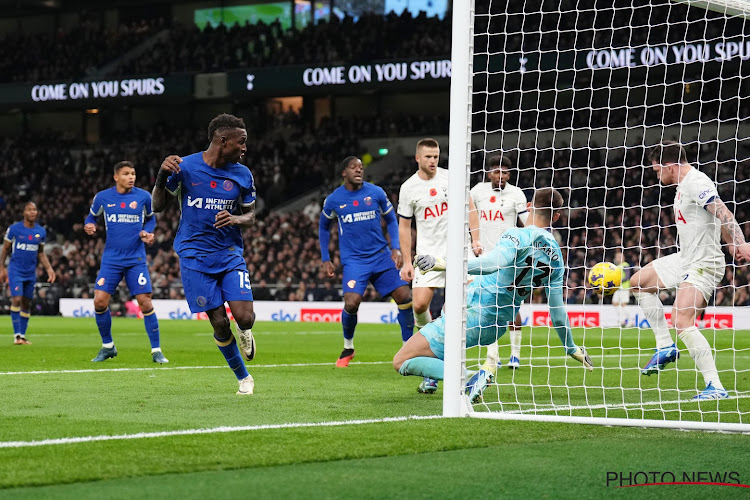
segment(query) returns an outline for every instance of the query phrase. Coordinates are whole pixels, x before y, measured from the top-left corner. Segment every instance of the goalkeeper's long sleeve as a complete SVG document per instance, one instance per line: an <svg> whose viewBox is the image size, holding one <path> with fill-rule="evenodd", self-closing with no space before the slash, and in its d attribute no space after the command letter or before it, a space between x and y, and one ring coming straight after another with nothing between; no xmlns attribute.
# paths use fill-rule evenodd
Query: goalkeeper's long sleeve
<svg viewBox="0 0 750 500"><path fill-rule="evenodd" d="M387 226L387 230L390 238L390 245L391 249L400 249L399 230L399 226L397 218L394 210L390 210L389 212L384 215Z"/></svg>
<svg viewBox="0 0 750 500"><path fill-rule="evenodd" d="M321 255L322 261L325 262L330 261L329 247L330 237L330 228L332 220L327 218L324 214L324 212L321 212L319 223L318 233Z"/></svg>
<svg viewBox="0 0 750 500"><path fill-rule="evenodd" d="M468 271L469 275L489 274L493 273L501 269L512 267L515 261L517 249L507 240L501 240L490 252L468 259Z"/></svg>
<svg viewBox="0 0 750 500"><path fill-rule="evenodd" d="M568 355L573 354L577 349L572 337L572 331L570 326L566 308L563 299L562 289L559 287L550 287L547 290L550 319Z"/></svg>

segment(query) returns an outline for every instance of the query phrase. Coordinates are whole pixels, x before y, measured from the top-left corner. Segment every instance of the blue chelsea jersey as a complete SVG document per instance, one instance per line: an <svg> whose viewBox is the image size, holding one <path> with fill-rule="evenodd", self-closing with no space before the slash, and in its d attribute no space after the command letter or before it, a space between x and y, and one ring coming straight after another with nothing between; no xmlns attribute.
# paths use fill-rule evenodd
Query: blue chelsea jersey
<svg viewBox="0 0 750 500"><path fill-rule="evenodd" d="M150 193L142 189L135 187L126 193L119 193L115 186L95 194L86 222L96 222L98 216L102 215L106 228L106 240L101 262L113 260L120 262L146 258L145 246L140 237L140 233L143 229L147 218L153 218L153 213Z"/></svg>
<svg viewBox="0 0 750 500"><path fill-rule="evenodd" d="M382 188L368 182L363 182L362 187L355 191L349 191L342 185L331 193L324 202L323 209L323 215L329 219L338 218L340 255L343 265L351 258L360 259L377 256L385 251L389 251L387 242L383 234L381 223L381 217L392 211L393 207Z"/></svg>
<svg viewBox="0 0 750 500"><path fill-rule="evenodd" d="M46 230L36 222L32 228L26 227L22 221L12 224L7 230L5 236L5 240L10 241L12 245L10 260L8 267L8 271L21 278L35 278L39 247L45 243L46 239Z"/></svg>
<svg viewBox="0 0 750 500"><path fill-rule="evenodd" d="M243 243L240 228L236 226L228 226L218 229L214 227L216 213L225 210L234 215L240 214L239 206L248 207L255 202L256 192L252 175L247 167L239 163L228 164L221 168L213 168L203 161L203 153L199 152L183 157L179 172L172 174L167 181L166 189L179 200L181 212L180 224L174 242L174 247L180 257L200 257L228 253L243 256Z"/></svg>

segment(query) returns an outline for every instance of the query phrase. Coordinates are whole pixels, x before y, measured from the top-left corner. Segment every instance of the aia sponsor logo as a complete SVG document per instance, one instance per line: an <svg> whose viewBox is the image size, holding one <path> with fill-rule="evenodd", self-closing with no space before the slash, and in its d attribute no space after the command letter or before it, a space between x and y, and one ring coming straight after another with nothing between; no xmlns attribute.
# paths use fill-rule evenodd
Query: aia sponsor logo
<svg viewBox="0 0 750 500"><path fill-rule="evenodd" d="M341 322L342 309L302 308L300 312L302 322Z"/></svg>
<svg viewBox="0 0 750 500"><path fill-rule="evenodd" d="M595 311L569 311L567 312L571 327L597 327L601 325L600 317L600 313ZM532 318L532 326L552 326L550 316L548 311L534 311Z"/></svg>
<svg viewBox="0 0 750 500"><path fill-rule="evenodd" d="M424 216L425 220L427 219L440 217L447 211L448 207L447 201L439 205L435 205L431 207L426 207L425 209Z"/></svg>

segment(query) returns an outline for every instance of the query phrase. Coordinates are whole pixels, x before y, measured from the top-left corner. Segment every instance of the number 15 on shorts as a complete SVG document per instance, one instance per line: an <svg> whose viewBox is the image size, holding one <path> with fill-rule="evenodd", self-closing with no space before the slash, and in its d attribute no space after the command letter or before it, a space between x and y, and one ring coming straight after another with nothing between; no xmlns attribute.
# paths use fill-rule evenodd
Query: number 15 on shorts
<svg viewBox="0 0 750 500"><path fill-rule="evenodd" d="M245 271L237 271L237 272L239 276L239 288L243 289L251 290L251 285L249 276L249 272Z"/></svg>

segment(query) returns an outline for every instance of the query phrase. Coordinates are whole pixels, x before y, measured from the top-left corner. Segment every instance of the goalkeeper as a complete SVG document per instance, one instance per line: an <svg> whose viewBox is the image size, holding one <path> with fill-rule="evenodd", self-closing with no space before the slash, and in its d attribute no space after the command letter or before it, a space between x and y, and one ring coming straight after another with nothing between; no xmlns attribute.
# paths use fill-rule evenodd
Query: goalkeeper
<svg viewBox="0 0 750 500"><path fill-rule="evenodd" d="M466 346L490 345L505 333L508 322L513 320L521 304L534 288L542 286L546 288L552 323L567 353L591 371L594 365L585 350L574 343L563 299L564 265L560 246L546 229L559 218L563 200L559 192L552 188L543 188L536 191L532 202L528 204L529 216L526 227L510 229L504 233L493 250L468 261L468 274L478 276L468 285L467 298ZM442 380L444 372L444 343L445 319L441 316L421 329L407 341L394 358L393 366L402 375L412 375ZM466 390L474 403L494 377L496 366L480 369L467 384ZM415 264L422 272L445 269L445 260L428 255L416 255Z"/></svg>

